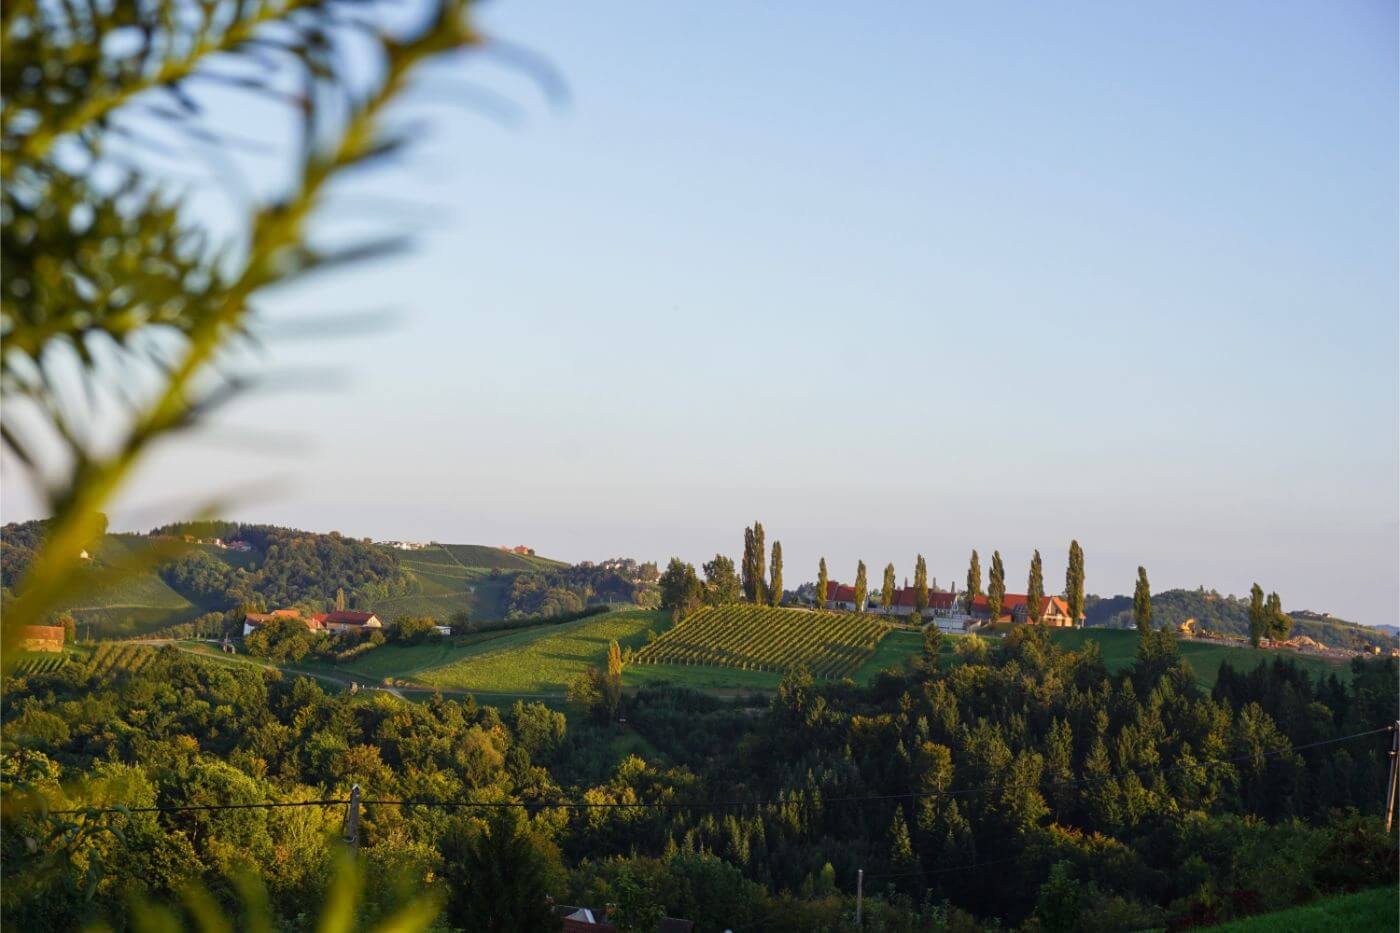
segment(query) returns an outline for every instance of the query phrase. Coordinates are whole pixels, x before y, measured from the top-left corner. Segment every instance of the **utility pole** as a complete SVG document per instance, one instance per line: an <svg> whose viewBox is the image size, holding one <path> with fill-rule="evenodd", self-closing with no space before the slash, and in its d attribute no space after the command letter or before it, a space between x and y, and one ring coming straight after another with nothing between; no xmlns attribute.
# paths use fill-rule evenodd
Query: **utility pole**
<svg viewBox="0 0 1400 933"><path fill-rule="evenodd" d="M359 784L354 784L351 789L350 798L348 802L345 820L345 841L353 851L358 852L358 833L359 827L361 790Z"/></svg>
<svg viewBox="0 0 1400 933"><path fill-rule="evenodd" d="M862 926L863 873L863 869L858 869L856 910L855 917L855 924L858 929Z"/></svg>
<svg viewBox="0 0 1400 933"><path fill-rule="evenodd" d="M1400 720L1397 720L1392 729L1392 747L1390 753L1390 764L1385 811L1385 830L1388 835L1391 829L1394 815L1397 785L1397 781L1400 777Z"/></svg>

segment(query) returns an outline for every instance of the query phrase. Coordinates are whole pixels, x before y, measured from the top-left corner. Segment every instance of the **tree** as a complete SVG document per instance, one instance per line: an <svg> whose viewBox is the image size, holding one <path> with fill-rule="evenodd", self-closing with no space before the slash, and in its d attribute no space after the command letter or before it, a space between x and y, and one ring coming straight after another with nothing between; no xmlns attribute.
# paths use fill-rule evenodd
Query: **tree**
<svg viewBox="0 0 1400 933"><path fill-rule="evenodd" d="M673 557L668 564L666 572L662 574L659 584L661 595L661 608L670 611L678 617L683 617L699 605L703 597L703 590L692 564L683 562L678 558Z"/></svg>
<svg viewBox="0 0 1400 933"><path fill-rule="evenodd" d="M1281 605L1281 600L1277 592L1271 592L1268 598L1265 611L1266 625L1266 631L1269 637L1275 641L1282 641L1287 639L1292 627L1292 618L1283 611Z"/></svg>
<svg viewBox="0 0 1400 933"><path fill-rule="evenodd" d="M741 585L733 560L723 555L717 554L714 559L704 564L703 568L706 578L705 601L713 606L739 602L742 592Z"/></svg>
<svg viewBox="0 0 1400 933"><path fill-rule="evenodd" d="M416 616L403 616L394 621L386 634L391 641L404 644L419 644L435 631L436 622L432 617Z"/></svg>
<svg viewBox="0 0 1400 933"><path fill-rule="evenodd" d="M894 565L890 562L884 570L881 598L884 612L888 614L893 611L896 591L896 577Z"/></svg>
<svg viewBox="0 0 1400 933"><path fill-rule="evenodd" d="M1252 645L1257 648L1267 634L1268 628L1264 593L1261 586L1256 581L1251 588L1251 596L1249 612L1249 637Z"/></svg>
<svg viewBox="0 0 1400 933"><path fill-rule="evenodd" d="M928 607L929 603L928 579L926 561L920 553L916 558L914 588L915 586L915 609L921 616Z"/></svg>
<svg viewBox="0 0 1400 933"><path fill-rule="evenodd" d="M623 664L620 647L617 641L613 640L609 645L605 678L602 686L603 700L607 704L610 719L616 719L621 700Z"/></svg>
<svg viewBox="0 0 1400 933"><path fill-rule="evenodd" d="M939 661L944 637L942 632L934 622L930 622L924 629L922 651L920 660L923 667L930 675L939 669Z"/></svg>
<svg viewBox="0 0 1400 933"><path fill-rule="evenodd" d="M982 574L978 552L974 548L971 553L970 561L966 579L966 591L965 595L966 611L970 616L972 612L976 598L982 595Z"/></svg>
<svg viewBox="0 0 1400 933"><path fill-rule="evenodd" d="M64 632L64 643L71 646L76 640L77 636L76 623L75 617L69 613L63 613L56 619L54 624L63 628Z"/></svg>
<svg viewBox="0 0 1400 933"><path fill-rule="evenodd" d="M492 812L483 829L464 822L443 835L442 858L448 896L447 915L454 927L499 933L521 930L557 929L558 922L545 895L561 883L563 873L557 848L534 834L521 810L506 807Z"/></svg>
<svg viewBox="0 0 1400 933"><path fill-rule="evenodd" d="M1084 577L1084 557L1082 549L1076 539L1072 540L1070 545L1068 563L1066 571L1066 601L1071 620L1077 625L1084 612L1085 598Z"/></svg>
<svg viewBox="0 0 1400 933"><path fill-rule="evenodd" d="M347 610L347 605L345 593L343 587L338 587L335 594L334 607L335 611L339 612Z"/></svg>
<svg viewBox="0 0 1400 933"><path fill-rule="evenodd" d="M994 550L989 578L987 597L991 623L996 623L1000 619L1006 591L1005 584L1005 570L999 551Z"/></svg>
<svg viewBox="0 0 1400 933"><path fill-rule="evenodd" d="M768 590L766 567L766 549L764 529L761 523L755 522L754 527L754 537L755 545L754 558L755 562L754 575L754 593L751 599L757 603L765 603Z"/></svg>
<svg viewBox="0 0 1400 933"><path fill-rule="evenodd" d="M1152 616L1150 586L1145 568L1140 566L1138 570L1138 575L1133 598L1133 613L1136 626L1139 633L1145 635L1152 631Z"/></svg>
<svg viewBox="0 0 1400 933"><path fill-rule="evenodd" d="M863 561L858 561L858 566L854 589L854 600L857 611L863 612L866 607L866 603L868 592L868 586L865 565Z"/></svg>
<svg viewBox="0 0 1400 933"><path fill-rule="evenodd" d="M1081 928L1080 919L1083 886L1072 878L1070 862L1058 861L1051 868L1049 878L1040 888L1035 909L1035 916L1046 933L1072 933Z"/></svg>
<svg viewBox="0 0 1400 933"><path fill-rule="evenodd" d="M776 607L780 605L783 595L782 558L781 542L775 540L772 550L770 591L771 589L771 604Z"/></svg>
<svg viewBox="0 0 1400 933"><path fill-rule="evenodd" d="M824 557L819 560L819 570L817 583L816 602L816 608L821 609L825 608L828 596L829 583L827 567Z"/></svg>
<svg viewBox="0 0 1400 933"><path fill-rule="evenodd" d="M754 556L755 546L754 529L746 526L744 534L744 550L740 572L743 591L746 598L752 602L756 600L755 580L754 576L756 563Z"/></svg>
<svg viewBox="0 0 1400 933"><path fill-rule="evenodd" d="M1037 549L1033 553L1028 577L1027 592L1027 621L1038 624L1042 618L1045 599L1041 557Z"/></svg>

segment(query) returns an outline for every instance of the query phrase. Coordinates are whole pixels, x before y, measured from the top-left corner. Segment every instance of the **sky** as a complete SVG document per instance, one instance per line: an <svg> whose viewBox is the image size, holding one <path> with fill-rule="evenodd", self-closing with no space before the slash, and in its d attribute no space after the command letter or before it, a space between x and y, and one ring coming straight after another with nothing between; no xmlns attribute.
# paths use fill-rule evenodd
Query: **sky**
<svg viewBox="0 0 1400 933"><path fill-rule="evenodd" d="M1084 545L1090 592L1127 593L1141 564L1157 589L1202 585L1241 595L1256 580L1291 609L1314 608L1372 624L1393 621L1400 593L1400 372L1396 8L1392 2L970 5L505 2L481 9L484 30L549 61L569 90L556 102L517 55L488 52L432 67L405 107L426 129L396 165L337 188L320 217L322 235L411 231L414 251L370 267L328 274L263 300L267 340L256 364L261 383L202 430L160 450L112 512L114 528L146 528L224 497L228 516L362 536L530 546L560 560L739 556L744 525L758 519L783 546L788 585L814 578L819 556L847 583L858 559L908 577L920 552L941 585L963 578L970 549L1002 551L1012 591L1022 590L1032 548L1042 551L1049 590L1059 586L1071 537ZM229 102L224 123L252 136L279 126ZM36 506L7 472L5 519L32 518ZM484 89L510 104L506 122L459 105ZM368 331L353 316L383 312L393 317Z"/></svg>

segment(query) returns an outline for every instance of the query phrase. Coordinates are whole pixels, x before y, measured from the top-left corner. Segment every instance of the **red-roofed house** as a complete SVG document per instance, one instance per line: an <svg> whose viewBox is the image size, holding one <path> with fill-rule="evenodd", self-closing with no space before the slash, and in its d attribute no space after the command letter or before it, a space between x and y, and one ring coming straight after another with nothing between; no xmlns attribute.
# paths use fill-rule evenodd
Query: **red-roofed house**
<svg viewBox="0 0 1400 933"><path fill-rule="evenodd" d="M23 627L21 634L21 648L26 651L45 652L61 652L64 646L65 630L63 626L46 626L28 625Z"/></svg>
<svg viewBox="0 0 1400 933"><path fill-rule="evenodd" d="M1068 604L1059 596L1043 597L1041 624L1053 627L1072 627L1080 621L1070 618ZM1001 618L996 621L1023 623L1027 622L1027 595L1006 593L1003 599ZM990 612L986 596L978 596L974 601L972 617L988 621Z"/></svg>
<svg viewBox="0 0 1400 933"><path fill-rule="evenodd" d="M312 633L323 634L325 630L322 616L303 617L298 609L278 609L268 613L246 613L243 633L245 637L259 627L269 622L286 619L301 620Z"/></svg>
<svg viewBox="0 0 1400 933"><path fill-rule="evenodd" d="M856 592L854 587L829 581L825 608L833 610L852 611L861 611L864 607L856 605Z"/></svg>

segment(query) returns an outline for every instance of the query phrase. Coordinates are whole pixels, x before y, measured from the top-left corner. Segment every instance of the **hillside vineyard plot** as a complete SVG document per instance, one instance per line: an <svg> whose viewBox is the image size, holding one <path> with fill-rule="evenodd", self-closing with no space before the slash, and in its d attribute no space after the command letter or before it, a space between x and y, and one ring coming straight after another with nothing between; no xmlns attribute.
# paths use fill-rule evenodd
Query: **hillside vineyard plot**
<svg viewBox="0 0 1400 933"><path fill-rule="evenodd" d="M634 658L634 663L709 666L780 672L800 664L806 665L815 678L834 679L851 675L874 650L890 627L865 615L853 613L817 612L745 605L732 605L702 609L641 650Z"/></svg>

